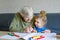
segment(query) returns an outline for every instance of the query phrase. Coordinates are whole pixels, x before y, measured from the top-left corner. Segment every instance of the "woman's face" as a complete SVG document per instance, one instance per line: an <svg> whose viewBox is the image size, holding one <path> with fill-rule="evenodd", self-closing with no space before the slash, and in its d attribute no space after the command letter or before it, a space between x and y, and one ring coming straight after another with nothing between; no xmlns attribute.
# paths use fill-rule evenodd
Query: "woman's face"
<svg viewBox="0 0 60 40"><path fill-rule="evenodd" d="M34 20L36 21L34 23L36 24L34 25L40 28L43 27L44 23L42 20L43 19L38 18Z"/></svg>
<svg viewBox="0 0 60 40"><path fill-rule="evenodd" d="M32 20L33 16L31 17L27 18L29 17L23 17L24 21L26 22L30 22Z"/></svg>

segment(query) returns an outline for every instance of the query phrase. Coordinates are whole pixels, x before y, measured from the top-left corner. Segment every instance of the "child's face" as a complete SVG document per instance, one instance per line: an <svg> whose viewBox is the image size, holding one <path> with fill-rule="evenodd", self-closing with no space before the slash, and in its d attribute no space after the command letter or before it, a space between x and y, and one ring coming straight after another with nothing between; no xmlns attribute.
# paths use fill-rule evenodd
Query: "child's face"
<svg viewBox="0 0 60 40"><path fill-rule="evenodd" d="M34 20L36 21L34 23L36 24L34 25L40 28L44 26L45 22L43 21L41 20L43 19L38 18Z"/></svg>

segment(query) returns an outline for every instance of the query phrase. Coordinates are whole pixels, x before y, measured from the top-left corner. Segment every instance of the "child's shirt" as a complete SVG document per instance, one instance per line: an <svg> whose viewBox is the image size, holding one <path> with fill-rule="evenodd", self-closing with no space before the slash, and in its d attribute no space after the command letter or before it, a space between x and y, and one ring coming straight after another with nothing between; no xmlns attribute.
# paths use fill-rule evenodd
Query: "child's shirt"
<svg viewBox="0 0 60 40"><path fill-rule="evenodd" d="M41 34L43 30L44 31L48 29L45 27L39 28L35 26L35 28L34 28L37 32L37 33L41 32Z"/></svg>

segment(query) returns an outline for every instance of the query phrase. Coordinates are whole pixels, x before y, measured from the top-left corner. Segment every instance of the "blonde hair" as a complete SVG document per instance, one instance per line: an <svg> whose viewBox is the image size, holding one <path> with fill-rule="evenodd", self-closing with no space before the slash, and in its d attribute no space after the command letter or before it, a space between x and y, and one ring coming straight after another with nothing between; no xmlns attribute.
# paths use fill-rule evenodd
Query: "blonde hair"
<svg viewBox="0 0 60 40"><path fill-rule="evenodd" d="M43 20L47 23L46 11L45 10L41 10L39 16L42 17Z"/></svg>
<svg viewBox="0 0 60 40"><path fill-rule="evenodd" d="M32 7L26 6L22 8L20 12L21 16L24 17L29 17L33 16L33 11Z"/></svg>
<svg viewBox="0 0 60 40"><path fill-rule="evenodd" d="M46 12L43 10L41 10L39 15L42 17L45 17L46 16Z"/></svg>
<svg viewBox="0 0 60 40"><path fill-rule="evenodd" d="M40 11L39 15L35 17L35 19L39 18L43 20L41 21L44 21L46 24L47 22L46 12L43 10L41 11Z"/></svg>

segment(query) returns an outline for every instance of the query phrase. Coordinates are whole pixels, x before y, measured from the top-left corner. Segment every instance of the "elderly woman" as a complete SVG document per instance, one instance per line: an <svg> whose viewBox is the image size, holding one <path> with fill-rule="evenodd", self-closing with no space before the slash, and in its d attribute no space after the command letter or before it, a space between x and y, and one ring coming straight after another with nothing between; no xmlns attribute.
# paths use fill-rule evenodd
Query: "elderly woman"
<svg viewBox="0 0 60 40"><path fill-rule="evenodd" d="M33 19L32 21L33 15L33 9L30 7L25 7L21 9L21 11L17 13L13 19L9 28L10 31L13 32L23 32L25 28L29 27L28 26L28 25L33 26Z"/></svg>

